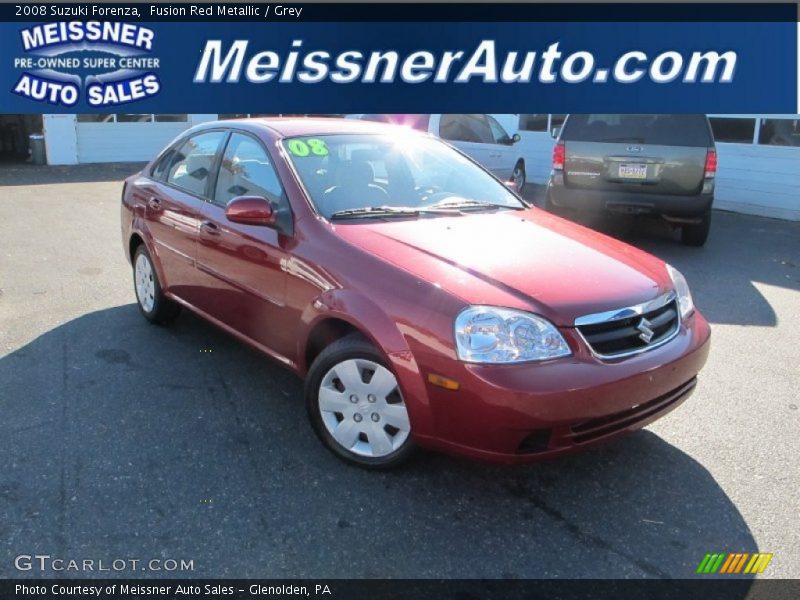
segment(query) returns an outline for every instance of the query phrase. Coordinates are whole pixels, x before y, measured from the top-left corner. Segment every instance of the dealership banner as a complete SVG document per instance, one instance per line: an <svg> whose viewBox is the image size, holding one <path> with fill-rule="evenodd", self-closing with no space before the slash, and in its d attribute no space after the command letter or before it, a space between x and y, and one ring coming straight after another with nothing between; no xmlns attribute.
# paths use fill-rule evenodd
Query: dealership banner
<svg viewBox="0 0 800 600"><path fill-rule="evenodd" d="M293 4L253 3L221 4L43 4L0 5L0 113L99 113L132 110L148 113L190 112L239 113L456 112L581 112L594 111L641 112L796 113L798 109L798 34L796 4L689 5L633 5Z"/></svg>

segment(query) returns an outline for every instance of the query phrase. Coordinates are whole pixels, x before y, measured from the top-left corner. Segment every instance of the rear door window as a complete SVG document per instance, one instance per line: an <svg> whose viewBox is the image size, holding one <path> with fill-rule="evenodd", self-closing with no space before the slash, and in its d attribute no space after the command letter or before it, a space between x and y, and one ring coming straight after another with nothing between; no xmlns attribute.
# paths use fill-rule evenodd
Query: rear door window
<svg viewBox="0 0 800 600"><path fill-rule="evenodd" d="M165 172L165 179L167 183L196 196L205 197L207 185L219 147L226 135L224 131L213 131L196 135L188 139L173 155Z"/></svg>
<svg viewBox="0 0 800 600"><path fill-rule="evenodd" d="M560 139L567 141L579 141L613 143L629 143L676 146L708 147L713 144L705 115L696 114L569 114Z"/></svg>

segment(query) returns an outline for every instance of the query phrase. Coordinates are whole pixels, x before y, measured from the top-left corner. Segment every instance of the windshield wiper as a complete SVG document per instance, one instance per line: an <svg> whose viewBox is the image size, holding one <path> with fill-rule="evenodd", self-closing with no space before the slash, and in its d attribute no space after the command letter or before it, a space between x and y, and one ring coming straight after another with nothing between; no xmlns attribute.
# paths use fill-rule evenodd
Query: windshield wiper
<svg viewBox="0 0 800 600"><path fill-rule="evenodd" d="M520 210L525 207L518 207L488 203L465 199L457 201L447 201L428 206L417 207L405 206L374 206L346 209L335 212L328 219L333 220L356 218L406 217L416 217L422 214L432 214L451 215L465 210L476 209L491 209L504 208L516 210Z"/></svg>
<svg viewBox="0 0 800 600"><path fill-rule="evenodd" d="M374 206L348 209L337 211L330 216L331 220L351 218L368 217L415 217L421 214L452 214L453 210L448 208L426 207L392 206L384 205L386 206Z"/></svg>
<svg viewBox="0 0 800 600"><path fill-rule="evenodd" d="M353 208L337 211L330 216L330 220L358 217L363 217L398 216L402 217L407 216L417 216L420 212L416 209L404 207L382 206L371 206L369 207Z"/></svg>
<svg viewBox="0 0 800 600"><path fill-rule="evenodd" d="M481 209L499 209L499 208L515 210L521 210L525 208L524 206L515 206L485 202L469 199L459 199L457 200L445 200L439 203L437 203L427 208L440 209L460 210Z"/></svg>

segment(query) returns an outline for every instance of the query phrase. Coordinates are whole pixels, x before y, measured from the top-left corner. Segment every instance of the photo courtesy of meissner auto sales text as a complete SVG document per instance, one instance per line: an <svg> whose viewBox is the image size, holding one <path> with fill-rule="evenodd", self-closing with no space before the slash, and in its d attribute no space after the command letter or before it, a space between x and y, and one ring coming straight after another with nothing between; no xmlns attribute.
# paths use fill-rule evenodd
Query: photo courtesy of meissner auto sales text
<svg viewBox="0 0 800 600"><path fill-rule="evenodd" d="M800 597L800 409L800 31L797 2L735 3L295 3L201 2L170 3L0 3L0 540L0 599L272 599L299 597L339 600L532 599L775 600Z"/></svg>

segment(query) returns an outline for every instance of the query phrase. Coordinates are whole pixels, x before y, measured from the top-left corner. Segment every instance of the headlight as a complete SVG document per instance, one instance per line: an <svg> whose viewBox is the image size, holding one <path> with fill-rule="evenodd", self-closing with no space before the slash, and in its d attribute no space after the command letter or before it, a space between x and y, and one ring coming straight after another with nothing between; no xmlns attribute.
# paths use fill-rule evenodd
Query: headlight
<svg viewBox="0 0 800 600"><path fill-rule="evenodd" d="M511 363L552 359L572 354L565 340L553 324L542 318L526 312L510 309L487 306L471 306L461 312L455 320L455 332L457 353L460 360L475 363Z"/></svg>
<svg viewBox="0 0 800 600"><path fill-rule="evenodd" d="M694 310L694 304L688 284L684 276L675 268L667 263L666 268L674 284L681 315L682 319L688 317Z"/></svg>

